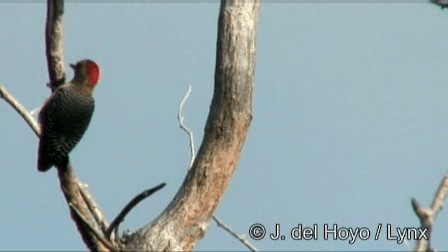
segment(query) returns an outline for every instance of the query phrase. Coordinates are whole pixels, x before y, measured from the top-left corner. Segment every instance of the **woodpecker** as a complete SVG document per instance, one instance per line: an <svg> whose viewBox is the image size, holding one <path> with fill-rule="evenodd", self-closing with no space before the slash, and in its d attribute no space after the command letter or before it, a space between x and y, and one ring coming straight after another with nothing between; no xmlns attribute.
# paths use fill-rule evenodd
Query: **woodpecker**
<svg viewBox="0 0 448 252"><path fill-rule="evenodd" d="M69 161L68 155L80 140L87 129L91 119L94 109L94 100L92 93L100 78L100 70L98 66L95 62L86 59L70 65L74 70L74 77L70 82L63 84L57 88L43 106L39 115L39 120L41 127L41 131L38 154L38 162L37 167L39 172L44 172L50 169L54 165L61 167L66 167Z"/></svg>

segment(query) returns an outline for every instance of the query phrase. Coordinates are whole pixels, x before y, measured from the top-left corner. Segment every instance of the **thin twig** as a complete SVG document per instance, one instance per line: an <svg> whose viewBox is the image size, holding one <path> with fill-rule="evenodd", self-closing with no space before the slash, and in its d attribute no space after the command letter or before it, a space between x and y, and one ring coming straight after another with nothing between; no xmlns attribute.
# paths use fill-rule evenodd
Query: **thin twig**
<svg viewBox="0 0 448 252"><path fill-rule="evenodd" d="M241 236L239 235L229 227L220 221L217 217L213 215L212 217L215 222L217 223L218 227L220 227L222 228L230 234L237 239L250 250L253 251L258 251L256 247L251 244L245 237L241 235Z"/></svg>
<svg viewBox="0 0 448 252"><path fill-rule="evenodd" d="M86 189L86 185L78 181L78 184L79 190L85 202L96 222L104 234L105 232L106 234L107 228L109 226L104 216L97 206L96 202L94 200L91 196L87 191Z"/></svg>
<svg viewBox="0 0 448 252"><path fill-rule="evenodd" d="M436 192L431 205L430 209L423 208L419 202L414 198L411 201L413 209L420 221L422 230L427 230L426 235L427 239L420 239L417 243L415 251L432 251L433 249L430 244L432 229L434 223L437 217L443 206L443 203L448 193L448 174L446 174L442 180Z"/></svg>
<svg viewBox="0 0 448 252"><path fill-rule="evenodd" d="M38 137L39 137L40 133L40 128L38 124L34 118L28 111L28 110L19 103L9 92L1 83L0 86L0 98L2 98L15 110L16 110L27 123Z"/></svg>
<svg viewBox="0 0 448 252"><path fill-rule="evenodd" d="M183 122L184 122L184 117L182 112L183 108L183 107L189 96L191 92L191 85L190 85L186 93L179 106L178 114L177 118L178 118L180 128L185 132L187 133L189 137L190 151L191 156L190 160L190 164L189 168L191 168L193 164L195 157L195 153L193 133ZM243 236L239 236L231 229L223 223L221 222L217 216L213 215L212 214L212 218L215 220L219 227L221 227L230 234L234 237L236 238L252 251L257 251L257 249L246 240Z"/></svg>
<svg viewBox="0 0 448 252"><path fill-rule="evenodd" d="M33 109L29 112L32 117L33 115L33 119L34 117L36 121L37 119L39 114L42 107L43 106L39 106L39 107Z"/></svg>
<svg viewBox="0 0 448 252"><path fill-rule="evenodd" d="M117 234L118 230L120 224L124 219L127 214L138 204L143 200L164 187L167 183L161 183L160 185L144 191L133 198L123 209L118 215L112 222L106 232L106 237L110 238L111 234L115 229Z"/></svg>
<svg viewBox="0 0 448 252"><path fill-rule="evenodd" d="M184 117L182 113L183 107L189 96L191 92L191 85L190 85L186 93L179 106L178 114L177 118L179 122L179 125L182 130L187 133L189 137L190 149L191 158L190 160L190 164L189 168L191 168L193 164L195 158L195 154L194 141L193 132L183 123L184 121Z"/></svg>
<svg viewBox="0 0 448 252"><path fill-rule="evenodd" d="M109 249L112 251L119 251L120 249L116 247L100 234L99 233L83 216L72 204L69 204L70 209L74 211L75 214L76 212L77 217L81 219L84 223L84 225L88 227L90 230L96 237L98 239Z"/></svg>

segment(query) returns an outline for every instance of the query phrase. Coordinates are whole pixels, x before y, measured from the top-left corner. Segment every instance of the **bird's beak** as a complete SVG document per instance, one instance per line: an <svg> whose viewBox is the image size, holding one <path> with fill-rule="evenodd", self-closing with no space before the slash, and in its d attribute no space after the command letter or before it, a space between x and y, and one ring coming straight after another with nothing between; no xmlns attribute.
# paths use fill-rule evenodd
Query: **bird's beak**
<svg viewBox="0 0 448 252"><path fill-rule="evenodd" d="M69 64L69 66L73 69L77 68L76 67L76 65L74 64Z"/></svg>

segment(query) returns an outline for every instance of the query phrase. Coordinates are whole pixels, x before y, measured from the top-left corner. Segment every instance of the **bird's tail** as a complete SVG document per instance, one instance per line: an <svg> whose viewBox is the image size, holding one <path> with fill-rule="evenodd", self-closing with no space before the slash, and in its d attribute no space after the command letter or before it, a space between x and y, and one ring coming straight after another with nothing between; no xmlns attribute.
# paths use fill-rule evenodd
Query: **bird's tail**
<svg viewBox="0 0 448 252"><path fill-rule="evenodd" d="M63 168L64 168L68 165L69 159L69 158L70 157L66 156L59 162L55 162L50 160L47 156L43 155L40 155L39 154L37 167L39 172L45 172L49 170L53 165Z"/></svg>
<svg viewBox="0 0 448 252"><path fill-rule="evenodd" d="M49 161L47 157L39 155L38 160L38 162L37 167L39 172L45 172L49 170L54 164L50 162Z"/></svg>

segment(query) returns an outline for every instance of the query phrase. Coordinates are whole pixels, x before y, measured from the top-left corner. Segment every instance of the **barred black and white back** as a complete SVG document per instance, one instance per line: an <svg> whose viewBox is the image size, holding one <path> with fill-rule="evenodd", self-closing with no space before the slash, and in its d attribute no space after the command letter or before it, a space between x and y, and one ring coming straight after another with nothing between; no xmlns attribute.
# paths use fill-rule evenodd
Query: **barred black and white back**
<svg viewBox="0 0 448 252"><path fill-rule="evenodd" d="M99 77L99 69L93 69L98 72L93 85L89 76L82 78L78 75L88 72L88 64L92 61L80 61L75 67L75 76L73 80L58 87L44 105L39 115L39 120L41 127L41 133L38 154L38 162L37 167L39 171L44 172L48 170L54 165L61 167L66 167L69 161L69 154L75 147L81 139L87 129L93 114L94 108L94 100L92 95L92 91ZM93 66L97 68L96 64L91 62L96 65Z"/></svg>

